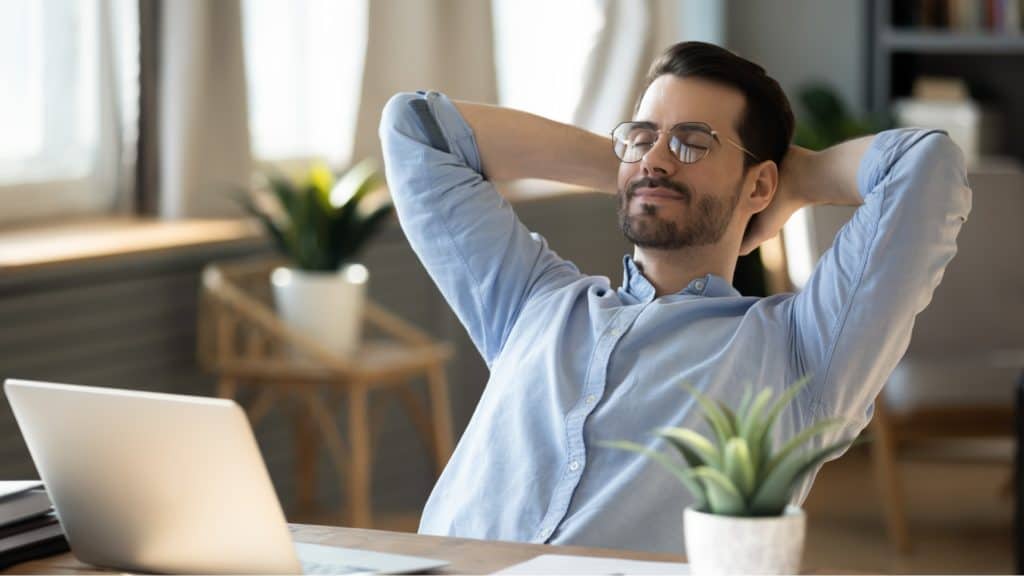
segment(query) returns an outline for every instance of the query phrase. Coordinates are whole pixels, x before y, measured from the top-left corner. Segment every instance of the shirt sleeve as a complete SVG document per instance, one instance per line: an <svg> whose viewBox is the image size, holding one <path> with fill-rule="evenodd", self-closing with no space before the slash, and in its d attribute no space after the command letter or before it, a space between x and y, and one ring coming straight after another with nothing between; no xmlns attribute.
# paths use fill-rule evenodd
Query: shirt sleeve
<svg viewBox="0 0 1024 576"><path fill-rule="evenodd" d="M386 177L401 225L412 247L490 367L499 353L524 304L530 299L580 278L578 268L554 254L540 235L530 233L518 219L513 210L482 173L480 157L473 132L448 97L436 92L398 93L384 107L379 132L384 154Z"/></svg>
<svg viewBox="0 0 1024 576"><path fill-rule="evenodd" d="M840 434L848 437L866 426L872 416L873 402L908 347L915 318L929 303L947 265L956 254L956 238L970 211L971 197L961 150L943 132L901 128L877 134L866 152L858 171L858 186L864 202L838 233L831 248L822 257L804 289L793 298L792 317L798 375L812 374L808 390L812 404L810 414L815 419L838 416L849 424Z"/></svg>

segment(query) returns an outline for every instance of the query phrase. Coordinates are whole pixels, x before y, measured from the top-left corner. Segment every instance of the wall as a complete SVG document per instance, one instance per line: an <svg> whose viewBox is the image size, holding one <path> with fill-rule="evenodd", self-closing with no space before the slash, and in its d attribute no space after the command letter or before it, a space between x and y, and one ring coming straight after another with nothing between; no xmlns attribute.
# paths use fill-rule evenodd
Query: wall
<svg viewBox="0 0 1024 576"><path fill-rule="evenodd" d="M754 0L728 0L726 23L726 43L728 47L765 67L769 74L776 78L790 97L794 99L797 87L808 81L823 80L835 87L847 103L863 111L865 97L867 20L865 2L844 0L773 0L769 2Z"/></svg>

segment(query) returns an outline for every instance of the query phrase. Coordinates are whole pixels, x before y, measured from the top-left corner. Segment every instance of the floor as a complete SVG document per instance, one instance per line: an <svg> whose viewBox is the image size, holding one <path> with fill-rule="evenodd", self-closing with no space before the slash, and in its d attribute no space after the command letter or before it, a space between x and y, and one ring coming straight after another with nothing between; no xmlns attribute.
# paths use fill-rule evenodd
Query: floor
<svg viewBox="0 0 1024 576"><path fill-rule="evenodd" d="M875 573L972 573L1012 573L1014 569L1012 545L1012 521L1013 499L1010 491L1011 467L1009 463L977 463L967 464L929 460L902 461L900 465L907 499L907 512L912 551L905 555L897 554L888 543L880 511L881 507L867 447L860 447L822 469L805 504L809 520L804 566L811 569L836 569Z"/></svg>
<svg viewBox="0 0 1024 576"><path fill-rule="evenodd" d="M1014 566L1012 547L1012 497L1009 491L1011 468L1009 463L964 464L929 460L909 460L900 464L906 491L909 528L913 550L907 555L897 554L889 544L884 528L878 494L867 447L858 447L823 468L805 505L809 519L804 567L815 572L889 573L893 574L1012 573ZM375 518L375 528L402 531L416 531L418 520L417 512L382 513ZM317 519L329 523L336 523L334 519Z"/></svg>

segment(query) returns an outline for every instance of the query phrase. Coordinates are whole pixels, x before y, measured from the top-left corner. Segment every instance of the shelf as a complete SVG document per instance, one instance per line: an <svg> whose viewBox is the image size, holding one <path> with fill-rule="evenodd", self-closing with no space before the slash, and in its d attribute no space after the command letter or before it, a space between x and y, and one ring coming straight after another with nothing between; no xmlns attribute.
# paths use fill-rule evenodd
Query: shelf
<svg viewBox="0 0 1024 576"><path fill-rule="evenodd" d="M959 53L1024 54L1024 34L994 33L966 33L941 30L921 30L893 28L883 31L880 37L881 44L893 51L900 51L930 53Z"/></svg>

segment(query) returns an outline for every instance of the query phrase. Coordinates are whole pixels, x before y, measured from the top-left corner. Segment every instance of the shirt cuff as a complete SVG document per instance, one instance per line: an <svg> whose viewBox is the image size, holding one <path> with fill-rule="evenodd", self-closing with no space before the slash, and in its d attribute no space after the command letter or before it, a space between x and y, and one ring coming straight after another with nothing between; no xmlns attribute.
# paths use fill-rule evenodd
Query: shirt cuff
<svg viewBox="0 0 1024 576"><path fill-rule="evenodd" d="M876 135L861 161L858 171L857 181L860 194L864 199L876 189L878 183L886 177L894 163L912 146L926 136L933 133L946 134L944 130L913 128L899 128L881 132Z"/></svg>
<svg viewBox="0 0 1024 576"><path fill-rule="evenodd" d="M431 112L447 142L449 150L461 157L469 167L478 173L482 172L482 165L474 134L470 127L449 97L442 93L434 91L418 91L417 93L423 96L427 103Z"/></svg>

